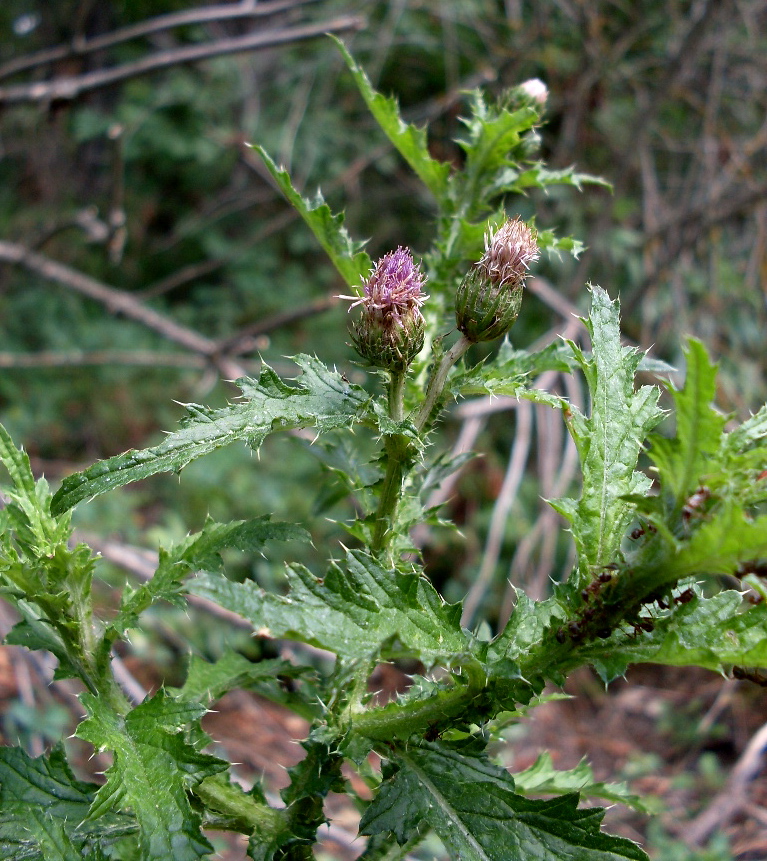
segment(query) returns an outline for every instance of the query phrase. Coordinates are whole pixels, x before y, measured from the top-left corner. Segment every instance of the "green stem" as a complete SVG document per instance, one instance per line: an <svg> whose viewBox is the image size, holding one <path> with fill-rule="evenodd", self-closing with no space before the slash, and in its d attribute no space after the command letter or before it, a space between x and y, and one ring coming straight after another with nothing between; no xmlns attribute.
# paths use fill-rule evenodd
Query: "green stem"
<svg viewBox="0 0 767 861"><path fill-rule="evenodd" d="M389 528L401 494L402 480L409 447L406 438L400 434L392 434L385 437L384 444L387 456L387 468L376 514L376 521L371 549L376 555L384 551L389 541ZM404 418L404 389L407 373L392 371L390 375L388 397L389 416L396 422L401 422Z"/></svg>
<svg viewBox="0 0 767 861"><path fill-rule="evenodd" d="M466 352L473 343L462 334L455 343L443 356L439 364L430 378L423 404L415 420L415 425L419 433L423 431L429 422L443 392L449 371L453 366Z"/></svg>
<svg viewBox="0 0 767 861"><path fill-rule="evenodd" d="M388 398L389 413L391 418L395 421L400 422L404 419L404 389L406 378L405 372L397 372L391 371L390 376Z"/></svg>
<svg viewBox="0 0 767 861"><path fill-rule="evenodd" d="M462 666L462 674L466 674L466 682L456 681L453 687L441 691L435 696L400 704L395 709L390 706L371 709L353 716L352 731L369 739L386 742L396 738L405 739L414 733L422 733L432 725L444 725L453 722L461 716L472 713L478 697L482 696L487 679L483 668L476 663Z"/></svg>
<svg viewBox="0 0 767 861"><path fill-rule="evenodd" d="M385 551L391 536L390 526L401 495L403 477L406 463L411 455L411 447L406 437L400 434L391 434L386 437L384 443L387 456L387 468L376 514L376 522L370 550L378 556ZM415 420L417 431L422 432L432 417L443 391L450 369L466 352L473 343L462 334L454 345L446 352L429 380L424 401ZM405 374L392 372L389 385L389 414L394 421L402 421L404 417L404 394Z"/></svg>
<svg viewBox="0 0 767 861"><path fill-rule="evenodd" d="M283 812L260 802L220 775L215 775L205 779L195 787L194 792L207 808L230 817L229 829L247 834L256 832L265 842L289 834L289 824Z"/></svg>

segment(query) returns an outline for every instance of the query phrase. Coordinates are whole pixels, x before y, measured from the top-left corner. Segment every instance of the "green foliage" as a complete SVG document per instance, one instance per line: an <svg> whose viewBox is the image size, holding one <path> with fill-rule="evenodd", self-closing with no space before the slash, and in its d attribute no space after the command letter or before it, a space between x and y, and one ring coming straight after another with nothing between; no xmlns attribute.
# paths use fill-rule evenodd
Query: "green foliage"
<svg viewBox="0 0 767 861"><path fill-rule="evenodd" d="M147 859L177 858L185 861L206 856L213 848L200 832L201 816L191 808L187 792L205 778L226 768L225 762L200 752L183 739L182 731L204 714L206 707L171 698L163 693L159 693L122 717L99 698L88 694L81 697L89 716L79 726L77 734L100 750L107 749L114 752L114 764L106 771L107 781L97 792L89 812L90 817L97 818L103 813L124 805L131 807L139 826L141 857Z"/></svg>
<svg viewBox="0 0 767 861"><path fill-rule="evenodd" d="M341 41L333 37L349 68L369 110L382 130L424 185L438 201L442 200L448 192L449 165L432 158L428 149L426 131L404 122L401 118L399 108L395 99L385 97L374 90L366 74L355 61Z"/></svg>
<svg viewBox="0 0 767 861"><path fill-rule="evenodd" d="M529 768L514 775L515 790L525 795L536 794L560 795L569 792L580 792L583 796L600 798L612 802L622 803L644 813L652 813L657 806L630 792L625 784L596 782L591 768L585 761L581 761L575 768L565 771L555 770L550 754L545 750Z"/></svg>
<svg viewBox="0 0 767 861"><path fill-rule="evenodd" d="M372 838L362 858L392 858L386 843L410 847L433 829L453 859L645 859L636 843L601 832L602 809L578 807L581 793L640 805L623 787L595 783L586 766L559 774L544 757L516 781L486 756L491 722L538 700L547 682L561 683L577 668L590 663L606 681L624 672L629 663L694 664L716 670L767 667L766 604L747 604L735 590L717 590L716 574L740 575L767 559L767 516L760 511L767 426L765 409L733 430L712 406L716 370L698 342L690 342L684 388L671 388L676 429L671 439L653 433L662 418L659 386L636 384L643 356L621 344L618 306L601 287L591 289L590 355L571 341L532 353L504 344L495 356L468 368L462 361L472 343L463 335L451 344L445 332L455 281L477 260L486 228L503 215L506 196L534 186L579 185L591 178L532 162L541 108L515 90L492 104L479 92L470 101L461 165L432 158L424 132L404 122L395 102L379 95L345 49L343 54L364 100L382 129L435 199L435 237L425 261L435 306L425 308L426 348L411 370L386 372L387 394L373 395L314 358L297 357L303 376L291 384L266 365L258 380L240 379L242 400L218 409L191 405L179 429L154 448L117 455L66 479L52 498L44 480L34 481L27 456L0 431L0 457L11 479L0 539L1 589L23 618L7 640L54 653L60 673L81 679L86 716L75 734L114 758L99 789L73 780L60 751L36 761L13 749L0 760L1 828L15 858L104 857L118 838L135 833L141 861L202 858L211 853L204 826L229 828L249 836L249 857L266 861L310 859L328 793L344 791L341 768L346 761L378 784L372 801L362 800L361 833ZM462 463L435 446L434 423L451 399L479 393L527 398L560 410L581 459L581 497L552 501L568 520L578 558L573 572L546 600L535 601L520 591L511 618L501 632L461 628L462 605L445 602L412 548L410 528L440 518L425 502L426 493ZM271 432L309 428L347 439L342 451L318 444L318 455L355 503L348 531L361 547L326 550L327 574L321 579L299 563L287 565L287 594L228 578L222 552L263 552L268 541L308 538L302 527L261 517L224 523L208 521L200 531L161 551L154 578L137 589L125 588L117 612L104 619L95 613L91 586L97 561L86 546L71 547L70 509L79 502L160 472L175 471L227 444L244 442L255 451ZM230 651L213 664L193 657L182 686L131 705L112 674L111 648L158 600L183 605L188 594L206 597L247 620L260 636L293 640L332 652L334 667L315 671L279 659L255 665ZM313 721L303 760L290 771L282 807L272 807L258 788L245 793L221 774L228 764L202 752L208 740L198 722L217 697L242 684L256 688ZM308 203L262 150L267 167L350 286L365 278L370 262L320 197ZM423 665L406 692L381 706L366 687L376 664L403 657ZM582 375L591 398L588 411L531 386L530 379L546 369ZM45 805L22 825L20 797ZM575 243L544 234L547 247L577 249ZM647 447L659 490L640 466ZM372 751L386 761L378 776L367 763ZM527 797L528 793L557 794L546 801Z"/></svg>
<svg viewBox="0 0 767 861"><path fill-rule="evenodd" d="M58 746L48 755L32 759L20 748L0 747L0 842L2 846L2 858L8 861L74 861L86 857L96 857L100 845L134 833L138 827L131 816L109 812L94 820L88 816L98 785L77 781L68 766L63 748Z"/></svg>
<svg viewBox="0 0 767 861"><path fill-rule="evenodd" d="M587 324L595 349L588 359L574 343L570 345L586 379L591 398L591 414L588 418L573 406L563 403L565 419L580 456L583 475L583 490L580 500L559 500L552 504L570 521L579 556L582 580L615 560L628 525L634 516L634 507L623 498L634 494L643 495L650 489L649 478L635 469L647 433L660 421L662 414L657 405L659 394L658 389L647 385L634 391L634 378L640 359L637 351L621 346L618 318L605 291L592 287L592 310Z"/></svg>
<svg viewBox="0 0 767 861"><path fill-rule="evenodd" d="M304 568L293 567L287 570L292 591L284 597L265 592L251 582L235 583L222 576L199 577L193 586L194 592L244 616L259 630L269 636L302 640L350 659L390 659L399 653L420 657L427 665L463 652L469 642L460 627L460 607L447 605L427 580L415 571L404 573L385 569L363 552L350 552L343 565L336 563L321 581Z"/></svg>
<svg viewBox="0 0 767 861"><path fill-rule="evenodd" d="M365 280L371 268L371 261L368 255L360 249L362 243L354 243L343 226L344 218L343 214L333 215L319 191L314 201L310 201L302 197L293 186L288 172L277 167L263 147L256 146L256 150L283 193L291 204L300 214L348 286L355 287Z"/></svg>
<svg viewBox="0 0 767 861"><path fill-rule="evenodd" d="M384 773L385 778L375 800L365 813L359 827L363 835L391 831L400 844L406 841L417 824L424 819L436 830L452 857L476 861L522 861L531 857L554 860L566 857L581 859L645 859L644 853L631 841L602 834L599 829L603 812L598 809L578 811L576 795L567 795L548 801L528 800L514 792L514 781L506 771L493 765L482 755L481 749L473 740L467 743L422 742L397 753Z"/></svg>

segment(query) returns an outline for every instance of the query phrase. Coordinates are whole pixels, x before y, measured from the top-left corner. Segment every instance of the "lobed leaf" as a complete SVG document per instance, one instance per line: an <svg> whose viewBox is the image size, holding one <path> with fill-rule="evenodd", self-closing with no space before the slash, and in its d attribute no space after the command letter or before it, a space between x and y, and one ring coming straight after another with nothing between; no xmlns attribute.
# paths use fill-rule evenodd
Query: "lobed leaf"
<svg viewBox="0 0 767 861"><path fill-rule="evenodd" d="M22 554L31 559L54 552L58 546L66 544L71 532L69 518L54 518L49 511L50 495L48 483L43 477L36 482L25 450L16 447L6 429L0 424L0 461L7 470L13 485L7 492L9 500L3 510L3 514Z"/></svg>
<svg viewBox="0 0 767 861"><path fill-rule="evenodd" d="M158 568L150 581L134 590L126 589L123 595L119 612L108 627L115 636L121 636L127 628L136 626L139 614L157 601L164 600L173 603L179 603L184 579L191 573L201 570L220 570L222 566L221 551L228 548L251 552L260 551L267 540L310 540L309 532L294 524L273 522L268 515L246 521L234 521L223 524L209 520L201 531L190 536L167 550L160 549Z"/></svg>
<svg viewBox="0 0 767 861"><path fill-rule="evenodd" d="M216 410L188 404L188 414L179 430L169 435L157 446L141 451L133 450L93 465L84 471L67 477L53 498L50 510L55 514L61 514L81 501L161 472L179 471L190 462L223 446L240 441L257 450L268 434L281 430L314 427L320 432L351 425L364 417L371 398L361 387L348 383L338 372L330 370L315 358L301 355L294 359L303 372L296 385L285 384L268 366L264 366L258 380L243 378L238 381L244 400Z"/></svg>
<svg viewBox="0 0 767 861"><path fill-rule="evenodd" d="M125 814L109 813L95 821L88 819L88 812L97 790L97 785L77 780L69 769L62 746L58 746L47 755L32 759L20 748L0 747L0 857L6 861L78 861L85 856L95 858L97 849L136 831L137 826L134 818Z"/></svg>
<svg viewBox="0 0 767 861"><path fill-rule="evenodd" d="M635 468L647 434L661 420L662 412L658 407L659 390L651 385L634 390L634 377L641 358L636 350L621 346L618 305L612 302L605 291L596 286L591 288L592 306L589 318L585 321L591 335L593 351L589 358L572 342L571 348L584 373L591 397L591 414L587 417L574 407L565 407L566 421L579 453L583 476L581 499L563 499L552 501L552 505L570 522L582 569L597 568L610 564L618 553L623 536L635 512L635 504L626 498L631 495L645 495L652 482Z"/></svg>
<svg viewBox="0 0 767 861"><path fill-rule="evenodd" d="M310 702L308 695L300 698L295 692L290 697L282 686L283 682L308 676L313 671L306 667L297 667L284 659L270 659L254 662L233 651L228 651L215 662L209 662L192 654L183 687L173 692L181 699L201 703L208 707L226 693L235 688L250 689L271 700L290 704L292 710L309 719L319 712L319 704Z"/></svg>
<svg viewBox="0 0 767 861"><path fill-rule="evenodd" d="M741 593L729 589L708 599L697 594L689 602L674 608L673 612L656 616L652 632L617 630L609 640L585 644L580 651L606 682L624 674L630 663L654 663L675 666L699 666L717 672L723 672L733 665L767 669L767 607L763 604L744 606Z"/></svg>
<svg viewBox="0 0 767 861"><path fill-rule="evenodd" d="M661 486L661 494L666 516L670 518L679 514L687 499L699 486L703 477L714 468L716 456L720 448L726 418L712 406L716 390L716 367L709 359L705 349L699 341L690 338L686 352L686 372L684 386L680 389L670 386L675 408L676 431L672 439L655 434L650 437L650 457L657 468Z"/></svg>
<svg viewBox="0 0 767 861"><path fill-rule="evenodd" d="M513 775L516 790L525 795L560 795L577 791L581 796L601 798L611 802L619 802L648 815L654 812L654 806L644 798L632 793L624 783L605 783L596 781L591 768L584 759L573 769L561 770L555 769L550 753L544 750L530 767Z"/></svg>
<svg viewBox="0 0 767 861"><path fill-rule="evenodd" d="M567 373L573 369L574 363L571 351L564 344L552 343L540 350L532 353L524 350L514 350L508 340L504 340L498 352L493 358L451 378L450 389L455 397L465 397L481 395L502 395L517 397L521 395L524 383L531 378L546 371L553 370Z"/></svg>

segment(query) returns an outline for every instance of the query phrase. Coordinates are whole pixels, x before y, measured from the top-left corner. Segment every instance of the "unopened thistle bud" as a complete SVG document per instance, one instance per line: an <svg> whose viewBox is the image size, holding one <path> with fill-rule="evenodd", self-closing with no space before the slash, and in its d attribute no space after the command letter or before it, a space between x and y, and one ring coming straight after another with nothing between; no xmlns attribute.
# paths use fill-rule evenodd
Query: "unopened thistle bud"
<svg viewBox="0 0 767 861"><path fill-rule="evenodd" d="M420 308L428 297L422 291L424 276L408 250L400 247L381 258L374 267L360 297L339 297L354 300L351 307L362 306L361 318L351 329L353 343L360 355L375 366L397 372L404 372L424 345L424 321Z"/></svg>
<svg viewBox="0 0 767 861"><path fill-rule="evenodd" d="M504 335L515 321L519 313L525 280L531 263L538 259L539 254L535 233L520 219L510 219L499 229L486 237L486 249L482 258L466 275L457 293L456 300L456 319L459 330L472 342L489 341Z"/></svg>

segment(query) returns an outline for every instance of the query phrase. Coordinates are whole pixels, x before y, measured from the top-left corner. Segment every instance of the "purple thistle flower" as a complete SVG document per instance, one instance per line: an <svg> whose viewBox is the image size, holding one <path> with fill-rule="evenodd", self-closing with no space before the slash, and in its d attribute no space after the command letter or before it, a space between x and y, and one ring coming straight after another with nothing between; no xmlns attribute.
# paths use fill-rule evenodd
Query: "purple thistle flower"
<svg viewBox="0 0 767 861"><path fill-rule="evenodd" d="M363 296L339 296L352 302L350 308L362 306L362 316L351 332L355 346L359 353L376 366L398 371L404 370L423 346L424 334L424 320L420 309L428 297L422 290L425 280L422 272L407 249L399 246L395 251L387 253L376 264L363 288Z"/></svg>
<svg viewBox="0 0 767 861"><path fill-rule="evenodd" d="M401 325L403 317L407 314L414 312L420 317L420 308L429 297L422 293L424 276L408 250L400 246L395 251L387 253L376 264L363 288L363 297L340 296L339 298L353 300L350 309L362 304L366 312L377 311L383 322L390 325Z"/></svg>

